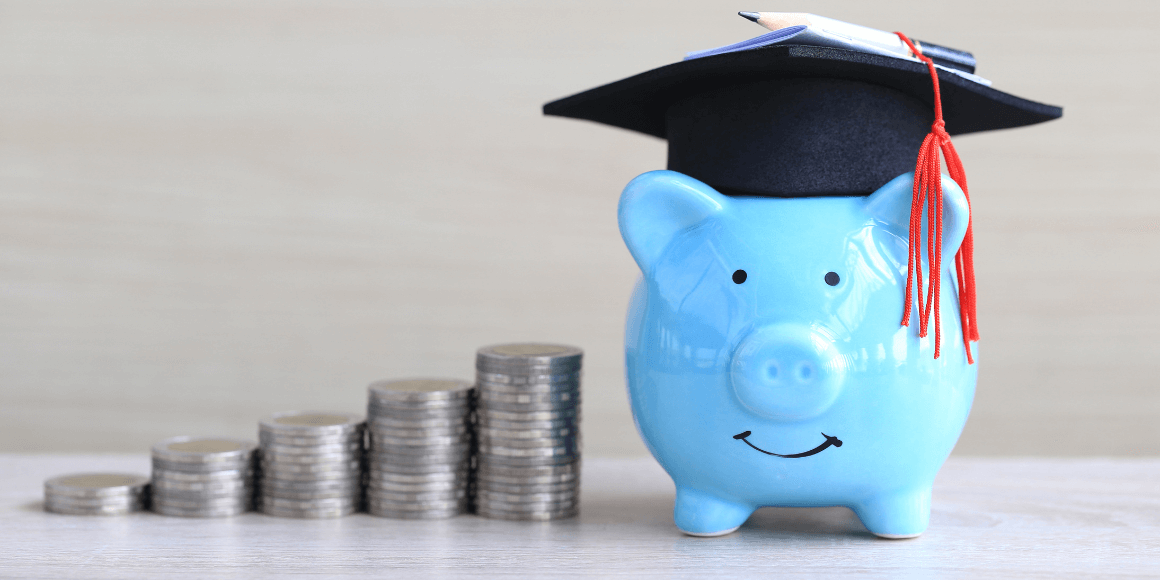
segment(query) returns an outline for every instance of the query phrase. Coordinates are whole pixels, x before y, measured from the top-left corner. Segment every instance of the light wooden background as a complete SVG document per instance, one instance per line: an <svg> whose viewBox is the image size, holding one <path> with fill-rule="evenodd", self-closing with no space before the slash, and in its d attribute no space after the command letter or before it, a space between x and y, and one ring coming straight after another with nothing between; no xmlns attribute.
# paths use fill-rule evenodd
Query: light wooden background
<svg viewBox="0 0 1160 580"><path fill-rule="evenodd" d="M621 367L622 318L637 270L618 238L615 211L619 191L634 175L664 166L664 142L618 130L539 115L546 101L677 60L686 52L756 36L762 30L734 15L737 10L806 10L975 51L983 74L1003 90L1065 107L1065 119L1042 126L958 139L975 199L982 352L978 397L958 454L1136 455L1160 453L1160 259L1160 209L1156 58L1160 51L1160 4L1151 1L999 0L928 3L843 1L761 5L698 1L578 2L72 1L0 1L0 451L145 451L153 441L176 433L254 435L256 419L269 412L296 408L361 409L367 382L384 377L439 375L470 377L475 348L502 341L548 340L585 347L585 439L589 455L643 455L628 412Z"/></svg>

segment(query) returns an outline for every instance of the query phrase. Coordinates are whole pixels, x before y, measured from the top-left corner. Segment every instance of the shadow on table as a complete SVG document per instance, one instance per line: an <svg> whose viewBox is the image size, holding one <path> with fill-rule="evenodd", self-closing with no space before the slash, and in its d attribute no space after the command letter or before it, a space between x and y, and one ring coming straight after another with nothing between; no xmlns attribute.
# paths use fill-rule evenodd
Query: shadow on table
<svg viewBox="0 0 1160 580"><path fill-rule="evenodd" d="M41 500L32 502L28 502L20 505L18 509L21 511L34 512L45 512L45 503Z"/></svg>

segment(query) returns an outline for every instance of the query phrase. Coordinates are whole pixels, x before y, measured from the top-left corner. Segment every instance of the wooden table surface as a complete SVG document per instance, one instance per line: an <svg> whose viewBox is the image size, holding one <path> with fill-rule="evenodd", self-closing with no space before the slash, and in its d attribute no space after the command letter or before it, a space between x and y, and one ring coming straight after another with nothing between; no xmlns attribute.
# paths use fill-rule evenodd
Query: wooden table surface
<svg viewBox="0 0 1160 580"><path fill-rule="evenodd" d="M762 509L735 534L719 538L694 538L681 535L671 523L673 485L652 459L590 459L585 462L582 515L574 520L546 523L493 521L469 515L445 521L401 521L358 515L332 520L291 520L252 514L230 519L182 519L144 513L120 517L78 517L44 513L42 506L42 481L51 476L90 470L148 471L148 457L132 455L0 455L0 577L38 578L375 577L667 577L829 577L849 575L889 578L1051 578L1160 576L1160 459L1001 459L951 458L936 481L930 528L920 539L895 541L875 538L844 508Z"/></svg>

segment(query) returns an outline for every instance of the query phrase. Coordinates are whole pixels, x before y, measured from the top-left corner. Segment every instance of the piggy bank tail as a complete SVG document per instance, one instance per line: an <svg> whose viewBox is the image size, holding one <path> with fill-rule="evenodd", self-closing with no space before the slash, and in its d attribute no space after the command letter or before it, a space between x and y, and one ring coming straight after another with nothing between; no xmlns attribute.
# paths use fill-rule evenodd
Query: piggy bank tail
<svg viewBox="0 0 1160 580"><path fill-rule="evenodd" d="M909 248L906 293L902 326L909 326L912 312L910 290L913 286L916 290L919 314L919 337L926 337L932 311L934 315L935 348L934 358L939 358L941 342L940 287L942 267L941 254L943 225L941 176L939 150L946 159L948 173L963 191L968 206L968 221L965 235L955 256L962 333L968 364L974 364L970 343L979 340L976 315L976 298L970 202L964 168L945 128L942 111L938 77L933 61L921 53L905 34L896 32L901 39L919 59L926 63L932 77L934 100L934 120L931 131L924 140L918 155L913 186L909 233ZM926 300L923 296L921 241L924 202L927 207L928 283Z"/></svg>

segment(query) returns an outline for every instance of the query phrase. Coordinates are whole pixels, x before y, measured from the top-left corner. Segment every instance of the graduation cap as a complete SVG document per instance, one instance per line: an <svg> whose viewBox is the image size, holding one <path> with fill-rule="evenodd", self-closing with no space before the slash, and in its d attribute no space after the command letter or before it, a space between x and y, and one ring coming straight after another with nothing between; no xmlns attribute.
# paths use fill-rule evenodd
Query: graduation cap
<svg viewBox="0 0 1160 580"><path fill-rule="evenodd" d="M938 151L941 147L951 176L966 193L968 185L949 136L1030 125L1061 117L1061 108L1024 99L992 88L986 80L972 74L975 60L966 52L934 46L929 51L941 61L936 64L903 35L895 33L905 45L903 55L892 55L860 43L811 42L807 25L753 39L781 36L763 46L760 41L725 47L586 91L545 104L543 114L593 121L668 139L668 168L698 179L725 195L787 197L868 195L899 175L916 169L912 222L922 216L926 196L942 201ZM956 258L965 344L976 339L972 233L970 227ZM926 335L931 299L924 304L920 271L921 228L912 225L907 289L917 277L921 337ZM938 296L939 275L927 276L934 296ZM937 251L929 264L931 274L941 271ZM910 324L911 300L906 299L904 324ZM941 222L931 224L931 235L941 234ZM937 358L938 310L934 308Z"/></svg>

